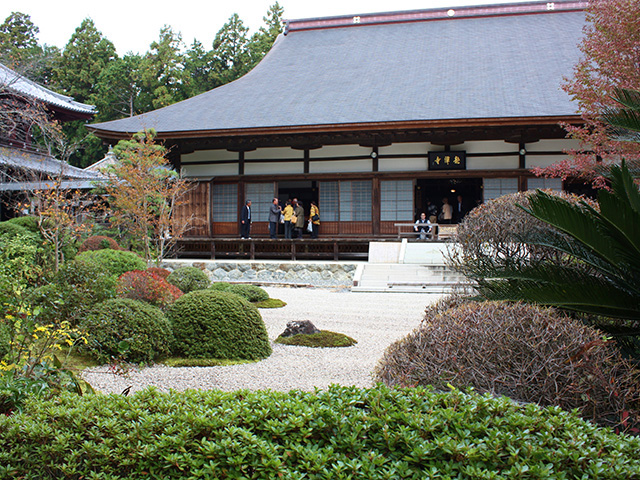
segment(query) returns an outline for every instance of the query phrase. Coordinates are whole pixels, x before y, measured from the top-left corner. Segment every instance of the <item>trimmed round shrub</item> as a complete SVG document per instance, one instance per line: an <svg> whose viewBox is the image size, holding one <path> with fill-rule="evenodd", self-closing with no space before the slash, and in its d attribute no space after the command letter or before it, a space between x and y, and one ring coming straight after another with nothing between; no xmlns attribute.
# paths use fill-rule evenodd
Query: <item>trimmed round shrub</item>
<svg viewBox="0 0 640 480"><path fill-rule="evenodd" d="M517 205L529 208L529 197L536 192L530 191L506 195L488 201L469 212L457 227L456 242L448 245L446 257L448 265L473 279L482 279L488 270L492 271L495 267L509 266L514 269L519 265L539 264L545 262L563 263L572 262L555 249L531 244L530 240L544 238L562 234L552 226L535 218ZM551 192L556 196L575 203L585 201L597 210L597 203L579 196L562 192Z"/></svg>
<svg viewBox="0 0 640 480"><path fill-rule="evenodd" d="M33 290L30 296L32 302L42 308L41 318L48 322L67 320L75 326L88 310L92 309L95 305L116 296L116 279L108 271L97 265L76 260L72 260L63 264L51 283Z"/></svg>
<svg viewBox="0 0 640 480"><path fill-rule="evenodd" d="M191 292L180 297L168 310L168 317L172 325L175 337L174 351L190 358L239 359L260 359L268 357L272 352L265 325L257 308L242 297L234 294L207 289Z"/></svg>
<svg viewBox="0 0 640 480"><path fill-rule="evenodd" d="M88 334L88 343L85 347L91 355L101 362L110 362L114 357L135 363L147 363L169 354L173 338L171 326L164 314L160 309L144 302L128 299L119 298L109 300L98 305L87 315L81 326Z"/></svg>
<svg viewBox="0 0 640 480"><path fill-rule="evenodd" d="M78 250L80 253L86 251L94 251L104 249L122 250L118 243L114 239L106 236L98 235L89 237L82 243Z"/></svg>
<svg viewBox="0 0 640 480"><path fill-rule="evenodd" d="M13 223L9 221L4 222L0 222L0 235L5 235L12 236L21 235L30 236L35 232L32 232L23 226Z"/></svg>
<svg viewBox="0 0 640 480"><path fill-rule="evenodd" d="M263 301L269 299L268 293L263 289L259 287L254 285L244 284L234 284L230 285L227 291L234 293L243 297L247 299L248 301L253 303Z"/></svg>
<svg viewBox="0 0 640 480"><path fill-rule="evenodd" d="M154 267L148 267L146 271L150 273L154 274L165 280L169 276L171 272L168 270L164 268Z"/></svg>
<svg viewBox="0 0 640 480"><path fill-rule="evenodd" d="M622 411L640 412L638 393L632 385L640 380L620 357L614 345L604 341L600 332L562 315L554 310L519 303L513 304L497 302L470 302L453 308L444 309L430 317L426 317L419 328L387 349L375 372L377 380L391 386L432 385L439 389L472 387L481 393L507 396L517 401L558 406L568 410L577 408L583 417L611 425L621 420Z"/></svg>
<svg viewBox="0 0 640 480"><path fill-rule="evenodd" d="M117 277L128 271L139 270L145 270L147 266L145 260L133 252L109 249L102 249L94 251L86 251L80 254L76 258L77 260L97 266L107 271Z"/></svg>
<svg viewBox="0 0 640 480"><path fill-rule="evenodd" d="M38 218L34 216L22 216L20 217L16 217L8 220L6 222L14 225L18 225L28 230L33 233L40 235L40 229L38 223ZM49 225L46 222L45 225Z"/></svg>
<svg viewBox="0 0 640 480"><path fill-rule="evenodd" d="M213 282L209 288L210 289L218 291L228 291L231 286L231 284L227 282Z"/></svg>
<svg viewBox="0 0 640 480"><path fill-rule="evenodd" d="M211 283L208 277L203 271L195 267L180 267L175 270L167 277L167 281L179 288L182 292L187 293L198 290L202 290L208 288Z"/></svg>
<svg viewBox="0 0 640 480"><path fill-rule="evenodd" d="M117 290L118 296L146 302L160 308L164 308L171 304L183 294L178 288L170 284L163 278L148 271L136 271L127 272L120 276L118 280Z"/></svg>

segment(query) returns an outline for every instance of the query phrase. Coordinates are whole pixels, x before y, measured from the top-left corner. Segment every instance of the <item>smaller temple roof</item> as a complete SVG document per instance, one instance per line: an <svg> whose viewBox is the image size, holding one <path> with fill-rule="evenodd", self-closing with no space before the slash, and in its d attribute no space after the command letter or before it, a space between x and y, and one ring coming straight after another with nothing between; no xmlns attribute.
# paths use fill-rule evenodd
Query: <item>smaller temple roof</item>
<svg viewBox="0 0 640 480"><path fill-rule="evenodd" d="M30 80L0 63L0 84L7 88L32 99L40 101L48 105L53 108L84 115L90 117L97 113L95 106L75 101L72 97L67 96L57 93Z"/></svg>
<svg viewBox="0 0 640 480"><path fill-rule="evenodd" d="M45 184L52 182L50 180L32 181L28 178L41 176L45 178L54 177L63 178L66 183L72 182L75 188L92 188L92 182L98 181L104 177L98 172L89 171L72 166L47 154L33 150L28 150L5 146L0 146L0 170L11 168L24 173L20 176L26 177L29 181L24 181L20 178L7 182L0 183L0 191L11 191L45 188Z"/></svg>

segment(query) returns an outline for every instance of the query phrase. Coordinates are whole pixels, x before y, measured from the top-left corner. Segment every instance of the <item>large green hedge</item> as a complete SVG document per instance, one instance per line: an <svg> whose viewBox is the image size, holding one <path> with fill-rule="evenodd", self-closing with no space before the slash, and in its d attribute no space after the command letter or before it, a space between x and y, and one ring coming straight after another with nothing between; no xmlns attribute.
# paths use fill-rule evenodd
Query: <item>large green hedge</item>
<svg viewBox="0 0 640 480"><path fill-rule="evenodd" d="M163 393L151 388L129 397L119 395L78 397L69 393L47 401L30 401L23 412L0 418L0 478L47 479L60 478L153 479L215 478L256 479L511 479L640 479L640 440L600 429L557 407L520 406L507 399L456 392L438 394L424 388L394 389L379 386L371 389L334 386L325 391L303 392L196 391Z"/></svg>
<svg viewBox="0 0 640 480"><path fill-rule="evenodd" d="M174 352L190 358L241 359L257 360L267 357L272 353L265 325L259 312L256 307L240 296L230 293L211 290L197 290L181 296L169 309L167 315L172 325L175 338Z"/></svg>

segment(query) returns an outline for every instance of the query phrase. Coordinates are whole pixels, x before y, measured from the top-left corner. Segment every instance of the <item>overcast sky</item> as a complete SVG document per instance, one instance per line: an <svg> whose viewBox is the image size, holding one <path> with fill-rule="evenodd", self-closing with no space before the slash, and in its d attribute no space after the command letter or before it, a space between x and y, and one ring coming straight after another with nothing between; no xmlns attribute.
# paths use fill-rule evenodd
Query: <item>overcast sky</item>
<svg viewBox="0 0 640 480"><path fill-rule="evenodd" d="M3 0L0 5L0 23L14 11L28 14L35 25L40 29L39 42L64 48L75 30L86 17L93 19L98 29L115 45L120 56L128 52L145 53L152 42L158 39L160 30L166 24L181 34L187 47L196 39L209 49L216 34L233 13L237 13L253 34L262 24L262 19L275 0L184 0L180 1L66 0ZM278 0L284 10L284 19L294 19L444 7L494 3L514 3L518 0L402 0L386 1L376 0Z"/></svg>

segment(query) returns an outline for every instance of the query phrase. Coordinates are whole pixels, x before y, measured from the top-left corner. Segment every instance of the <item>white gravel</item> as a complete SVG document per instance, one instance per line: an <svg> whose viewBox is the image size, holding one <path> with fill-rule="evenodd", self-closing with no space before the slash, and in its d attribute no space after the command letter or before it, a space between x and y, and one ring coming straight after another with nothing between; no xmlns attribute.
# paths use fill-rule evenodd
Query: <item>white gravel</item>
<svg viewBox="0 0 640 480"><path fill-rule="evenodd" d="M230 391L241 389L287 391L293 389L308 391L334 384L368 387L372 385L371 373L387 346L416 328L422 318L425 307L441 296L418 293L354 293L344 290L267 287L270 296L288 302L284 308L260 310L272 343L273 353L269 358L256 363L214 367L167 367L159 365L132 371L125 375L114 375L104 366L85 370L82 377L97 390L106 393L119 393L131 385L131 392L153 385L160 390L215 389ZM272 342L285 330L288 320L311 320L317 328L346 334L358 340L357 346L343 348L315 348L281 345Z"/></svg>

